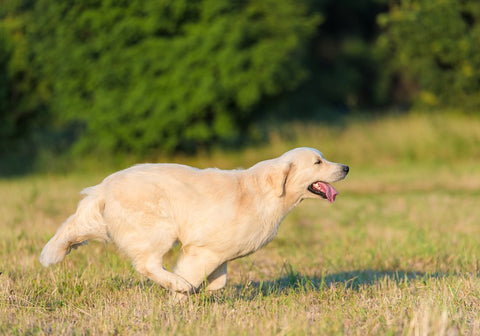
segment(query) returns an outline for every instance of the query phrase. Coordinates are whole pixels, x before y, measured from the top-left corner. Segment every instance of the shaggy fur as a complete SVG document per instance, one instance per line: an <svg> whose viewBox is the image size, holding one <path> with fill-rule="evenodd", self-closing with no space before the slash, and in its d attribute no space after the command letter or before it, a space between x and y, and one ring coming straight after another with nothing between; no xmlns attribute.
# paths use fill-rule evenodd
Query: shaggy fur
<svg viewBox="0 0 480 336"><path fill-rule="evenodd" d="M84 190L85 197L79 204L76 212L65 221L44 248L40 256L41 263L45 266L61 262L71 249L92 239L112 242L131 259L136 270L166 288L183 293L194 293L207 278L207 289L213 290L225 287L228 261L250 254L267 244L276 236L278 228L284 216L305 198L328 198L332 203L337 192L328 184L345 178L348 172L348 166L327 161L318 150L310 148L296 148L277 158L260 162L246 170L199 169L177 164L140 164L110 175L102 183ZM162 258L178 240L182 245L182 253L176 266L172 272L163 268ZM328 190L318 191L312 190L312 185L323 185Z"/></svg>

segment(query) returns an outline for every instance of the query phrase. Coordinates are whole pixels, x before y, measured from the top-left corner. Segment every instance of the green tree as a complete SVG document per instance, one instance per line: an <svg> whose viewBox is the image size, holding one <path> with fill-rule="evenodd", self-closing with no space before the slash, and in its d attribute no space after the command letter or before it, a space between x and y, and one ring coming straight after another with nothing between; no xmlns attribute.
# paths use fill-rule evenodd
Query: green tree
<svg viewBox="0 0 480 336"><path fill-rule="evenodd" d="M45 104L48 100L47 94L38 77L32 62L32 56L27 34L27 24L29 20L28 10L29 0L10 0L0 6L0 152L17 150L19 146L29 147L27 138L31 139L46 122Z"/></svg>
<svg viewBox="0 0 480 336"><path fill-rule="evenodd" d="M174 150L180 148L190 148L217 140L233 140L247 127L254 107L263 99L295 88L307 75L301 63L305 48L319 21L318 15L309 14L305 5L294 0L233 1L227 0L177 1L38 0L33 11L31 39L42 78L48 78L52 97L51 107L56 119L75 127L79 135L78 149L118 150L145 153L153 149Z"/></svg>
<svg viewBox="0 0 480 336"><path fill-rule="evenodd" d="M444 106L457 107L463 109L478 110L480 103L480 2L471 0L403 0L392 1L390 11L386 14L379 16L379 22L385 31L379 38L379 45L391 61L390 70L399 79L410 86L406 91L414 94L418 103L425 106Z"/></svg>

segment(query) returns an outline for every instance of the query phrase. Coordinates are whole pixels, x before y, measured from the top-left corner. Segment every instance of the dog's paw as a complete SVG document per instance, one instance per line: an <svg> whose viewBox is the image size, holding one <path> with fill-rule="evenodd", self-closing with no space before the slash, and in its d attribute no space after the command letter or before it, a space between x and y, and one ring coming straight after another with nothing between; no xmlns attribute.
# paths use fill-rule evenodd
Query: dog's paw
<svg viewBox="0 0 480 336"><path fill-rule="evenodd" d="M196 292L196 288L187 281L182 278L178 277L173 283L172 281L172 285L170 289L175 292L186 295L194 294Z"/></svg>
<svg viewBox="0 0 480 336"><path fill-rule="evenodd" d="M190 295L182 293L176 292L171 292L171 294L169 298L169 303L172 304L181 304L186 302L189 296Z"/></svg>
<svg viewBox="0 0 480 336"><path fill-rule="evenodd" d="M205 288L209 291L215 291L223 289L226 285L226 277L224 278L216 279L213 281L208 283L207 287Z"/></svg>

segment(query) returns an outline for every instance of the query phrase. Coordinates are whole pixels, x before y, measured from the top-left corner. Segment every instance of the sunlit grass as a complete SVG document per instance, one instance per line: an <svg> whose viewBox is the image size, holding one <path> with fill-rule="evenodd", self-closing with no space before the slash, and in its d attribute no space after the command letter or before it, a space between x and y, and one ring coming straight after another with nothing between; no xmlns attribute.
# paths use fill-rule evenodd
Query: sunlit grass
<svg viewBox="0 0 480 336"><path fill-rule="evenodd" d="M335 186L340 192L336 203L306 200L284 220L278 236L272 243L252 256L232 262L229 266L229 281L225 290L214 294L202 292L183 303L173 303L169 293L134 272L128 261L111 246L94 242L73 252L59 265L46 269L39 264L38 257L41 248L63 220L74 211L81 188L100 182L106 172L72 173L68 176L40 175L0 181L0 273L0 333L12 335L39 334L85 334L250 335L305 334L390 335L477 335L480 331L480 283L479 279L480 255L480 171L478 146L480 130L480 121L467 117L436 116L432 119L421 116L399 118L393 117L372 123L356 122L331 130L321 125L286 125L293 133L286 135L279 128L272 136L270 145L235 153L216 152L208 156L175 160L200 166L237 167L279 154L289 148L301 145L318 147L331 159L347 163L352 167L349 177ZM172 253L165 264L171 267L176 253ZM422 136L429 141L422 145Z"/></svg>

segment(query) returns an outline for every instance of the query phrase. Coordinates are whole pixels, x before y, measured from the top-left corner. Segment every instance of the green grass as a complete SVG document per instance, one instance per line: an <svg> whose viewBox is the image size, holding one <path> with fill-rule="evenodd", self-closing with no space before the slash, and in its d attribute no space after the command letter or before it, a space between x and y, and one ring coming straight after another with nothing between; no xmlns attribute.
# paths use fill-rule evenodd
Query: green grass
<svg viewBox="0 0 480 336"><path fill-rule="evenodd" d="M475 335L480 333L480 209L479 205L480 187L480 120L471 117L439 116L431 118L415 116L391 117L372 122L353 121L335 129L319 125L291 125L272 130L269 145L234 153L216 152L207 157L179 158L175 160L201 166L236 167L275 155L291 147L303 145L319 147L328 158L350 164L351 172L347 179L336 184L340 194L333 205L320 201L305 201L286 218L276 239L254 255L229 263L229 283L224 291L212 293L203 292L182 303L173 303L169 293L134 272L128 261L110 245L91 243L74 251L58 266L45 269L37 262L40 250L62 221L73 212L83 187L97 183L104 177L104 173L73 173L67 176L39 175L0 181L0 333L12 335L39 334L78 334L255 335L379 335ZM175 250L167 260L168 267L174 263Z"/></svg>

